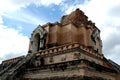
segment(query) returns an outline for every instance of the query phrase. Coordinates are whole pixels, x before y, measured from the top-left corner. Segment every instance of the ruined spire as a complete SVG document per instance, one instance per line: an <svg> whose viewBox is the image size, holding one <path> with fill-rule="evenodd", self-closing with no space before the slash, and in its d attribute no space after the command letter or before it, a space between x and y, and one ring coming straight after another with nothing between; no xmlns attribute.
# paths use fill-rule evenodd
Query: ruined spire
<svg viewBox="0 0 120 80"><path fill-rule="evenodd" d="M76 25L77 26L78 26L82 23L86 23L88 21L88 17L85 15L83 11L82 12L79 8L75 10L75 11L68 15L63 16L61 19L61 24L64 25L71 23Z"/></svg>

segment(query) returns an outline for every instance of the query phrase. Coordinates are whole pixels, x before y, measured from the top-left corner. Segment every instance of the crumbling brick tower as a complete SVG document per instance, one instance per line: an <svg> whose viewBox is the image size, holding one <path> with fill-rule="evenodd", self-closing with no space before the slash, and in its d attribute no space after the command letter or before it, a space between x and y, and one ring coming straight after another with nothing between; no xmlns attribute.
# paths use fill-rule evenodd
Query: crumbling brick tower
<svg viewBox="0 0 120 80"><path fill-rule="evenodd" d="M17 69L15 64L13 67L13 72L14 76L12 77L7 77L6 79L2 79L4 80L8 79L9 80L14 80L12 79L19 80L119 80L120 78L120 66L116 64L112 61L108 60L103 56L102 51L102 42L100 36L100 31L95 25L92 21L89 21L87 16L81 10L77 9L76 10L71 13L71 14L63 16L61 19L60 23L58 22L52 23L48 23L42 26L40 25L33 31L31 35L29 47L28 54L26 57L19 61L19 65L17 65ZM2 65L3 64L9 63L7 61L3 61Z"/></svg>

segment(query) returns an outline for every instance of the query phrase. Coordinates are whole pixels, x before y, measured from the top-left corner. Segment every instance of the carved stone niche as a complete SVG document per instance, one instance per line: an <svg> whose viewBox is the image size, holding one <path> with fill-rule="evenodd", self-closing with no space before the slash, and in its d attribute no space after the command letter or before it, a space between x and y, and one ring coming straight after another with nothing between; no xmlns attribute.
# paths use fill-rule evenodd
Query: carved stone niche
<svg viewBox="0 0 120 80"><path fill-rule="evenodd" d="M67 55L63 55L62 57L61 55L61 61L63 62L67 60Z"/></svg>
<svg viewBox="0 0 120 80"><path fill-rule="evenodd" d="M74 59L80 59L81 55L79 52L75 52L74 55Z"/></svg>
<svg viewBox="0 0 120 80"><path fill-rule="evenodd" d="M30 66L27 67L35 67L44 66L45 62L44 58L42 57L36 57L30 60Z"/></svg>
<svg viewBox="0 0 120 80"><path fill-rule="evenodd" d="M102 49L101 51L102 47L102 43L100 37L100 30L96 28L95 27L91 35L91 39L93 43L93 48L96 52L101 53Z"/></svg>
<svg viewBox="0 0 120 80"><path fill-rule="evenodd" d="M54 62L53 57L50 57L49 60L50 63Z"/></svg>
<svg viewBox="0 0 120 80"><path fill-rule="evenodd" d="M61 61L65 61L66 59L66 57L62 57L61 60Z"/></svg>
<svg viewBox="0 0 120 80"><path fill-rule="evenodd" d="M43 28L44 27L39 25L33 32L31 35L30 42L30 47L29 45L30 49L29 47L30 50L28 51L32 51L34 53L38 52L40 50L45 48L45 38L47 31Z"/></svg>

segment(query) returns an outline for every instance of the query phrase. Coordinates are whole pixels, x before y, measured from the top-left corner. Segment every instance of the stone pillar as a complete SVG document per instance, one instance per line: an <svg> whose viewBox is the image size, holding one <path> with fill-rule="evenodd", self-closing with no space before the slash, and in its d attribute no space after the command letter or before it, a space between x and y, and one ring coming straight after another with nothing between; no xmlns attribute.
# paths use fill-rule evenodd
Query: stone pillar
<svg viewBox="0 0 120 80"><path fill-rule="evenodd" d="M28 54L29 53L33 52L32 51L33 43L33 41L30 41L29 44Z"/></svg>

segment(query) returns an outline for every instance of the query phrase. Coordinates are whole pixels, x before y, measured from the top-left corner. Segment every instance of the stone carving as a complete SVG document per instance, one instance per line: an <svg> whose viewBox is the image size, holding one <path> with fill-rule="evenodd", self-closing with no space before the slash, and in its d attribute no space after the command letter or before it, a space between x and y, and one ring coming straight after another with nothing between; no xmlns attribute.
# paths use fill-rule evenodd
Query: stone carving
<svg viewBox="0 0 120 80"><path fill-rule="evenodd" d="M54 62L53 57L48 58L51 60L49 60L52 64L53 60Z"/></svg>
<svg viewBox="0 0 120 80"><path fill-rule="evenodd" d="M79 52L77 53L78 52L74 53L74 59L80 59L81 55Z"/></svg>
<svg viewBox="0 0 120 80"><path fill-rule="evenodd" d="M45 38L47 31L42 27L44 26L39 25L33 32L31 36L30 43L31 41L29 48L30 46L30 50L28 51L31 51L35 53L40 50L44 49L45 47Z"/></svg>
<svg viewBox="0 0 120 80"><path fill-rule="evenodd" d="M66 59L66 57L62 57L61 60L61 61L65 61Z"/></svg>
<svg viewBox="0 0 120 80"><path fill-rule="evenodd" d="M97 40L96 42L97 37L99 37L99 30L96 28L95 28L92 33L91 36L91 38L93 41L94 50L98 50L96 48L96 44Z"/></svg>
<svg viewBox="0 0 120 80"><path fill-rule="evenodd" d="M45 34L46 34L46 30L40 25L39 24L38 29L40 32L40 37L41 39L44 38Z"/></svg>
<svg viewBox="0 0 120 80"><path fill-rule="evenodd" d="M96 38L98 37L99 33L98 29L94 29L94 31L92 33L91 37L95 44L96 44Z"/></svg>
<svg viewBox="0 0 120 80"><path fill-rule="evenodd" d="M39 24L38 28L39 27L38 29L40 33L40 49L44 48L45 38L46 33L47 33L45 29L41 26Z"/></svg>

